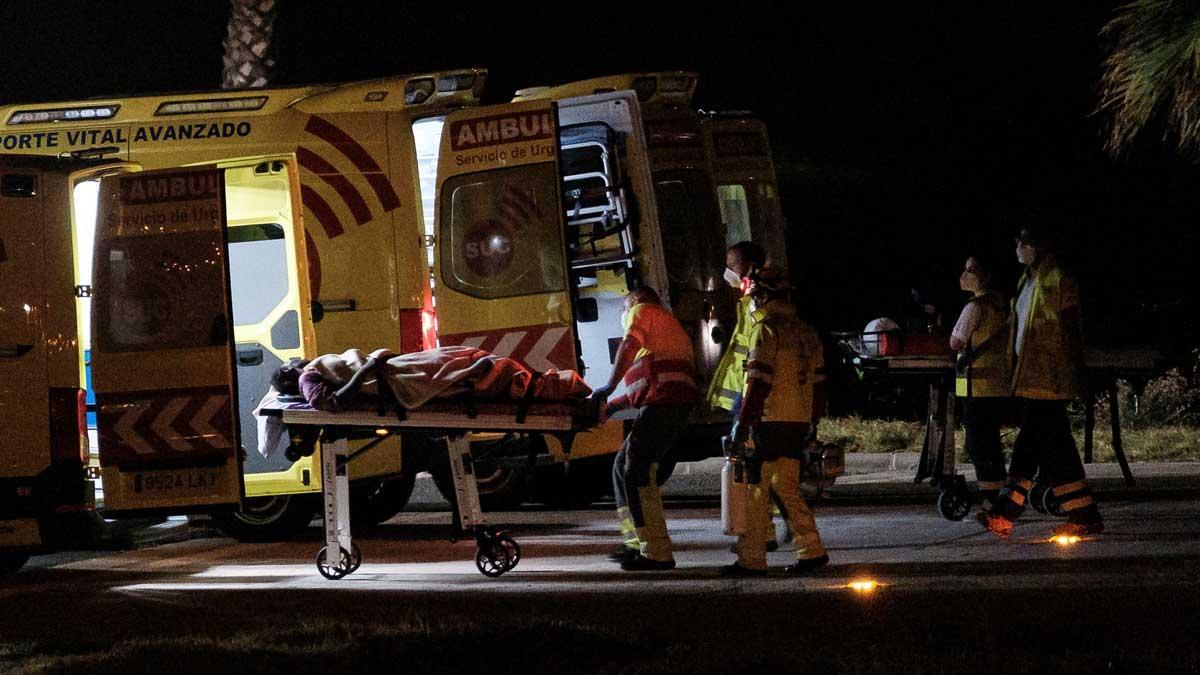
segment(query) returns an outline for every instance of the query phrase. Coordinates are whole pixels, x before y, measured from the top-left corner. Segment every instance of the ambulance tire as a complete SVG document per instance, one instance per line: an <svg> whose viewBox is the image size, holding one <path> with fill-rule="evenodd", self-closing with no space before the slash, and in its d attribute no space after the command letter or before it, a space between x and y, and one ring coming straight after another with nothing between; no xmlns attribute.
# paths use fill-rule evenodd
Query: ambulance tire
<svg viewBox="0 0 1200 675"><path fill-rule="evenodd" d="M21 569L28 560L29 555L25 554L8 553L10 554L0 554L0 577L15 573Z"/></svg>
<svg viewBox="0 0 1200 675"><path fill-rule="evenodd" d="M356 482L351 485L351 519L352 527L357 527L364 523L370 526L382 524L399 514L409 502L414 489L416 476L411 472L402 472L402 474Z"/></svg>
<svg viewBox="0 0 1200 675"><path fill-rule="evenodd" d="M524 503L528 494L527 484L530 477L530 470L525 467L499 467L477 460L474 465L475 473L481 508L485 511L501 511L514 509ZM430 463L429 470L438 491L447 502L454 504L456 499L452 474L450 470L448 458L444 456Z"/></svg>
<svg viewBox="0 0 1200 675"><path fill-rule="evenodd" d="M247 498L243 509L227 515L215 516L214 521L226 534L242 542L271 542L285 540L304 531L318 514L320 506L319 495L306 494L302 495L283 495Z"/></svg>

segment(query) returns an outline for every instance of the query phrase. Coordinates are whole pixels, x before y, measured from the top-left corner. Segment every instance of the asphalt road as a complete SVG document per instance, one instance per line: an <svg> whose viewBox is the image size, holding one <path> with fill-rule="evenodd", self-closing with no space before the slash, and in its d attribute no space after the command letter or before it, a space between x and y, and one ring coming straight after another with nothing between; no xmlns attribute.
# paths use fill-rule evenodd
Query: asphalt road
<svg viewBox="0 0 1200 675"><path fill-rule="evenodd" d="M715 629L730 614L744 613L746 628L787 616L836 612L867 620L881 612L923 613L927 622L941 616L956 634L980 616L1031 616L1030 621L1072 621L1078 627L1133 638L1129 617L1143 617L1149 627L1195 631L1200 601L1200 503L1162 500L1147 503L1109 502L1104 505L1109 532L1067 548L1047 541L1054 519L1034 514L1019 525L1011 542L998 541L971 522L946 522L928 505L820 508L817 517L833 563L812 577L727 580L716 576L717 567L733 560L715 509L673 509L668 516L679 566L674 572L628 574L602 558L618 539L615 524L607 511L533 511L490 514L494 523L505 524L524 549L519 567L499 579L487 579L474 570L472 542L448 543L448 513L405 513L358 541L366 558L360 570L339 582L318 577L311 559L319 546L318 527L299 540L272 544L241 544L227 538L204 538L130 551L62 554L34 558L26 570L0 582L0 636L7 640L37 640L75 625L75 617L95 617L87 626L91 638L116 640L164 631L212 631L316 616L345 621L382 621L399 611L460 612L621 621L660 627L663 615L691 635ZM852 579L876 579L880 589L866 596L846 587ZM783 566L793 555L786 550L771 554L772 565ZM1163 628L1164 611L1179 618Z"/></svg>

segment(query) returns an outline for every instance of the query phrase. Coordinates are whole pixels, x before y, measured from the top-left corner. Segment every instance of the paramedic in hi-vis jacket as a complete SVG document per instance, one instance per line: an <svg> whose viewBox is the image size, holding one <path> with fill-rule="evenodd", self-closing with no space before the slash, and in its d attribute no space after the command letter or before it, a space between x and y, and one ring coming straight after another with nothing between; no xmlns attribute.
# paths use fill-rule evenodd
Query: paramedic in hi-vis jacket
<svg viewBox="0 0 1200 675"><path fill-rule="evenodd" d="M992 272L979 258L972 256L967 259L959 280L961 289L972 294L953 329L949 346L958 353L956 368L956 396L963 400L964 411L965 447L974 467L984 509L991 509L1006 483L1006 473L1001 438L1001 427L1011 387L1011 370L1008 363L1009 308L1003 297L991 288Z"/></svg>
<svg viewBox="0 0 1200 675"><path fill-rule="evenodd" d="M763 576L767 570L765 531L770 517L770 493L772 489L784 504L798 560L784 570L791 574L801 574L817 569L829 561L816 526L815 520L800 491L803 450L815 441L817 423L824 410L824 361L822 344L815 330L797 317L796 307L789 301L790 287L785 270L765 267L752 275L753 324L747 363L746 383L732 432L734 446L742 449L742 460L754 485L747 491L746 526L737 543L738 561L719 570L723 576ZM752 440L752 449L745 444Z"/></svg>
<svg viewBox="0 0 1200 675"><path fill-rule="evenodd" d="M992 511L979 512L977 520L995 534L1006 539L1025 506L1036 469L1048 481L1067 514L1068 522L1055 528L1055 535L1099 534L1105 528L1085 478L1085 472L1075 444L1067 414L1067 403L1080 396L1083 371L1082 322L1078 289L1073 279L1066 275L1052 253L1047 239L1030 230L1023 230L1017 240L1016 257L1026 266L1012 304L1009 353L1013 361L1013 392L1022 407L1020 432L1015 442L1008 484Z"/></svg>
<svg viewBox="0 0 1200 675"><path fill-rule="evenodd" d="M694 373L692 341L682 326L662 304L658 294L651 288L641 288L630 293L625 300L625 334L617 350L614 367L608 383L593 392L593 398L606 399L621 381L627 391L607 404L606 415L627 408L636 408L638 412L613 462L614 493L624 542L610 558L626 571L669 570L675 567L660 494L656 479L658 466L688 423L688 418L699 396Z"/></svg>
<svg viewBox="0 0 1200 675"><path fill-rule="evenodd" d="M729 247L726 252L726 269L723 277L727 284L738 290L741 294L736 306L736 320L734 330L710 383L706 399L710 411L722 410L736 415L741 403L745 382L745 367L753 325L750 294L751 276L766 265L766 252L761 246L750 241L742 241ZM765 529L768 551L778 549L777 537L773 523L769 519ZM786 520L786 508L772 492L772 501ZM785 526L786 539L791 537Z"/></svg>

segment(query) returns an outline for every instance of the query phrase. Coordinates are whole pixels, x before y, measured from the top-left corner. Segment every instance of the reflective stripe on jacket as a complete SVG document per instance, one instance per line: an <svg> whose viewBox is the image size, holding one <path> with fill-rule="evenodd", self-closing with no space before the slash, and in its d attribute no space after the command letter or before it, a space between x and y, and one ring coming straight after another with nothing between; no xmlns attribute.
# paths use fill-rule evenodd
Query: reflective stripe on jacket
<svg viewBox="0 0 1200 675"><path fill-rule="evenodd" d="M766 385L769 389L760 418L748 422L812 422L814 414L814 386L824 380L823 344L814 328L798 318L795 306L784 300L774 300L753 313L754 324L751 334L750 353L748 357L745 392L747 397L754 386Z"/></svg>
<svg viewBox="0 0 1200 675"><path fill-rule="evenodd" d="M1062 311L1078 306L1078 293L1073 280L1065 274L1053 256L1047 256L1032 269L1033 288L1019 356L1016 349L1016 297L1014 297L1010 319L1009 359L1014 363L1012 390L1015 396L1023 398L1049 400L1073 400L1080 392L1078 369L1062 324ZM1028 268L1022 275L1017 287L1018 295L1032 273Z"/></svg>
<svg viewBox="0 0 1200 675"><path fill-rule="evenodd" d="M968 339L967 345L959 353L959 374L956 380L956 396L963 397L983 398L988 397L1006 397L1010 395L1011 373L1008 351L1009 311L1000 294L993 291L987 291L972 298L969 302L977 305L981 313L980 322ZM969 364L964 362L970 358Z"/></svg>
<svg viewBox="0 0 1200 675"><path fill-rule="evenodd" d="M748 354L753 323L751 316L751 298L743 295L737 303L737 317L734 330L728 346L719 363L711 381L706 398L709 406L732 411L736 398L740 397L745 386L745 365Z"/></svg>
<svg viewBox="0 0 1200 675"><path fill-rule="evenodd" d="M697 399L698 391L694 375L694 367L691 360L671 359L655 359L651 353L637 359L626 373L623 379L626 390L624 395L613 401L611 405L618 407L639 407L650 404L673 404L692 403Z"/></svg>

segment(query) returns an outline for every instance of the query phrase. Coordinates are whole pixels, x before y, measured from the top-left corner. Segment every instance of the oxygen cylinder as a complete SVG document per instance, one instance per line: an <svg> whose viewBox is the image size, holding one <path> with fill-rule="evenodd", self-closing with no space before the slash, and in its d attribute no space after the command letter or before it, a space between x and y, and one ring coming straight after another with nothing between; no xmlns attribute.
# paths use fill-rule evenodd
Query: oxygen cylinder
<svg viewBox="0 0 1200 675"><path fill-rule="evenodd" d="M746 533L746 507L748 484L739 480L737 461L733 458L726 456L721 471L721 520L723 531L726 535L740 535Z"/></svg>

